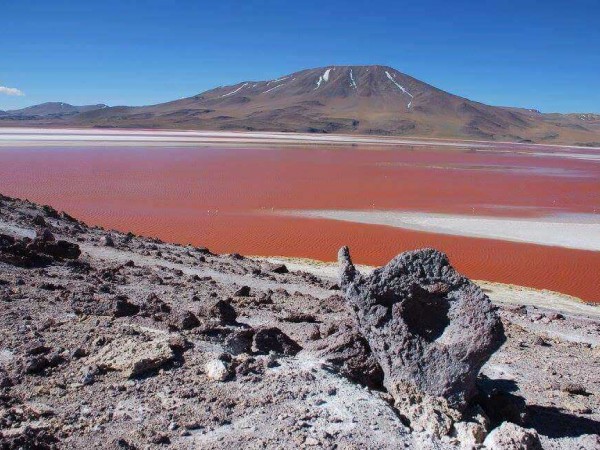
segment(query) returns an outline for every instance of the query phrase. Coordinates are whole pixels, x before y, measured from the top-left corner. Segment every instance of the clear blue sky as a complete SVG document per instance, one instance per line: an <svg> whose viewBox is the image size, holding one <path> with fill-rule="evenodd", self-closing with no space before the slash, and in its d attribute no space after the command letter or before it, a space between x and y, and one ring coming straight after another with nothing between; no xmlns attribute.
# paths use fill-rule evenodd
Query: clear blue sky
<svg viewBox="0 0 600 450"><path fill-rule="evenodd" d="M0 88L0 109L18 108L46 101L62 101L75 104L104 103L111 105L136 105L156 103L193 95L213 87L248 80L270 79L301 69L336 64L385 64L452 93L491 104L538 108L546 112L600 112L600 0L492 1L360 1L222 0L218 1L132 0L0 0L0 86L21 90L25 96L9 95L17 92Z"/></svg>

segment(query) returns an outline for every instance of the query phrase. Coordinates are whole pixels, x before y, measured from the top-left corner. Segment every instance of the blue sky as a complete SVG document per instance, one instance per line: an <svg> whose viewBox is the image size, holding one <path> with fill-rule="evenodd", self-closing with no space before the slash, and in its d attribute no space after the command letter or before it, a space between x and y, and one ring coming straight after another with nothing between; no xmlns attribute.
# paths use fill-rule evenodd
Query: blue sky
<svg viewBox="0 0 600 450"><path fill-rule="evenodd" d="M599 0L547 1L357 1L222 0L218 1L132 0L76 1L0 0L0 109L18 108L47 101L62 101L74 104L106 103L110 105L139 105L163 102L195 94L216 86L236 83L240 81L269 79L301 69L336 64L385 64L452 93L490 104L538 108L545 112L600 112L600 4Z"/></svg>

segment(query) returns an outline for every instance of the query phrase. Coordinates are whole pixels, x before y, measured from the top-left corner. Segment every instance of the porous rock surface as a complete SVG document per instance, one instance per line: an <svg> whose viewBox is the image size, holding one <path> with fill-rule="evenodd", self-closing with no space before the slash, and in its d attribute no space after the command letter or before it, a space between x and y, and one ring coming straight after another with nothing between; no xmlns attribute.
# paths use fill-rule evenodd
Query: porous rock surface
<svg viewBox="0 0 600 450"><path fill-rule="evenodd" d="M453 269L446 255L432 248L402 253L385 266L375 270L370 276L362 276L353 266L347 246L339 250L341 286L355 314L360 332L367 340L384 373L384 385L397 400L404 398L407 390L416 390L431 396L445 398L451 406L462 406L477 394L476 380L482 366L505 340L502 324L493 306L481 289Z"/></svg>

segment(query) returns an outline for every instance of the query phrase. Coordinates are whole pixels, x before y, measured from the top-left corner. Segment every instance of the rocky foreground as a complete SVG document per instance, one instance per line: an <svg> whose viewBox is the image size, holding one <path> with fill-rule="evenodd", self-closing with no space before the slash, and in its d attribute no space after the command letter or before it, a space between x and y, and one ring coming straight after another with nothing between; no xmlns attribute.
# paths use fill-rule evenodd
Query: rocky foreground
<svg viewBox="0 0 600 450"><path fill-rule="evenodd" d="M205 248L167 244L155 239L92 228L53 208L0 196L0 448L129 448L380 448L600 449L600 315L566 313L532 306L492 305L480 289L452 269L444 255L431 249L404 254L370 276L358 273L345 250L341 254L341 280L288 269L285 265L234 255L215 255Z"/></svg>

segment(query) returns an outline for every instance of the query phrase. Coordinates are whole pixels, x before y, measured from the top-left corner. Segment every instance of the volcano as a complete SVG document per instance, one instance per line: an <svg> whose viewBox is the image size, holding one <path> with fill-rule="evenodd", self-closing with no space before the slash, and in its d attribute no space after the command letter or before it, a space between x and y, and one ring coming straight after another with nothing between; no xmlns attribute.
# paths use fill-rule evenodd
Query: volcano
<svg viewBox="0 0 600 450"><path fill-rule="evenodd" d="M445 138L473 139L589 145L600 145L600 114L543 114L536 110L486 105L446 92L387 66L372 65L368 66L330 66L300 71L268 81L246 81L233 85L220 87L186 98L156 105L137 107L118 106L114 107L96 107L59 114L17 117L9 111L0 116L0 125L64 125L89 127L191 129L210 130L230 130L398 135Z"/></svg>

